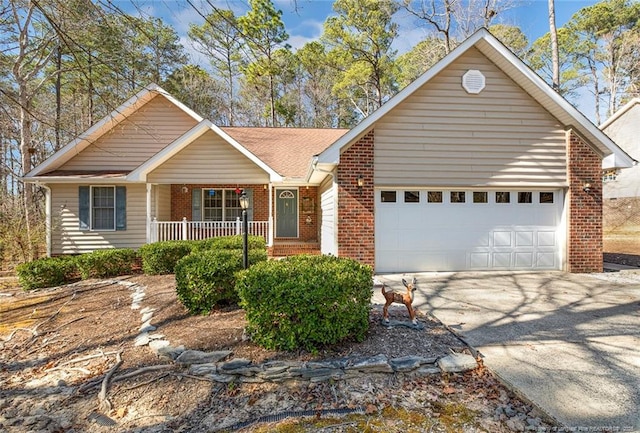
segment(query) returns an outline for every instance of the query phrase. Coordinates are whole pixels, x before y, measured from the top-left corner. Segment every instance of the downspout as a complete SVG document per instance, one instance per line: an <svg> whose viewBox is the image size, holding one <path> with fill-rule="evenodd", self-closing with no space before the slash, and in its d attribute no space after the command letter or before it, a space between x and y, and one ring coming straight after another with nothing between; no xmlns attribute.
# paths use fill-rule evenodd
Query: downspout
<svg viewBox="0 0 640 433"><path fill-rule="evenodd" d="M152 208L151 199L152 185L146 182L146 242L148 245L151 241L151 206Z"/></svg>
<svg viewBox="0 0 640 433"><path fill-rule="evenodd" d="M47 257L51 257L52 253L52 210L51 189L47 185L36 182L36 186L43 188L45 191L45 227L46 249L46 253Z"/></svg>

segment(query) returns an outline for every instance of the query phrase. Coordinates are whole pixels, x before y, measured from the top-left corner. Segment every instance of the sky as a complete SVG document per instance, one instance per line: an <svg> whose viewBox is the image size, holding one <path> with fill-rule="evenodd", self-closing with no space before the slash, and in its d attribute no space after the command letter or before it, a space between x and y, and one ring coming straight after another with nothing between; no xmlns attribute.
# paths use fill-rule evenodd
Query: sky
<svg viewBox="0 0 640 433"><path fill-rule="evenodd" d="M211 11L210 2L220 8L233 10L238 15L244 14L248 8L248 0L190 0L191 6L187 0L133 0L134 4L140 9L151 15L159 17L176 29L183 39L183 44L189 52L193 53L186 36L190 24L202 24L204 20L199 12L206 15ZM290 37L287 43L296 49L308 42L319 38L322 33L322 26L327 17L333 13L331 0L274 0L275 6L283 12L283 20ZM518 5L497 18L494 23L514 24L520 26L531 42L548 32L548 0L506 0ZM394 18L399 25L399 36L393 46L400 53L406 52L425 37L425 29L418 24L416 20L405 11L399 11ZM558 27L566 23L575 12L584 7L598 2L593 0L555 0L556 14L556 23ZM127 12L136 13L131 0L110 0Z"/></svg>
<svg viewBox="0 0 640 433"><path fill-rule="evenodd" d="M208 60L193 49L187 36L187 32L190 24L201 24L205 21L202 16L211 12L210 3L221 9L232 9L238 17L248 11L248 0L108 0L124 11L133 14L143 13L161 18L178 32L182 43L191 58L191 62L207 68ZM332 9L333 0L272 0L277 9L281 10L286 30L290 37L287 43L295 49L302 47L305 43L318 39L322 33L323 24L328 16L334 13ZM493 24L509 24L519 26L531 43L549 31L548 0L499 0L512 2L515 6L493 20ZM399 36L395 41L393 47L400 54L409 50L426 37L426 30L418 21L407 12L400 10L393 18L399 26ZM556 26L561 27L580 9L595 4L597 0L555 0L556 18ZM593 102L591 98L579 97L574 102L589 118L593 117Z"/></svg>

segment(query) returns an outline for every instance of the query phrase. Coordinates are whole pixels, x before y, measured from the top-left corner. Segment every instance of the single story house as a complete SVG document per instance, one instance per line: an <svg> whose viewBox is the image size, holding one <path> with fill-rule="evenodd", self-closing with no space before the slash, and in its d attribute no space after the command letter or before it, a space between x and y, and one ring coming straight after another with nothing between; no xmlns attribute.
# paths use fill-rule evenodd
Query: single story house
<svg viewBox="0 0 640 433"><path fill-rule="evenodd" d="M81 253L101 248L135 247L158 240L206 237L239 232L239 193L244 189L251 199L250 232L264 236L273 255L318 252L353 258L372 266L378 272L559 269L574 272L602 271L602 158L614 154L617 167L631 166L634 160L557 93L485 29L480 30L352 130L219 127L202 118L154 84L146 88L25 176L25 181L37 183L46 189L49 254Z"/></svg>
<svg viewBox="0 0 640 433"><path fill-rule="evenodd" d="M624 252L635 254L640 253L640 166L636 165L632 167L621 170L616 169L616 155L612 154L604 159L603 164L604 173L603 180L603 222L605 245L608 241L616 242L616 251L610 252ZM626 104L599 127L622 148L625 152L635 159L640 159L640 98L634 98Z"/></svg>

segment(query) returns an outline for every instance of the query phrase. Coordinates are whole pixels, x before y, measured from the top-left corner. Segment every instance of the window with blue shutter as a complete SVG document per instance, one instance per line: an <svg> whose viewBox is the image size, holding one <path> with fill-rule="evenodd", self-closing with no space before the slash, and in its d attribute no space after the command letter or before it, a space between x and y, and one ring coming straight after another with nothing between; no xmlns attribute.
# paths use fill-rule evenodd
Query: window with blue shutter
<svg viewBox="0 0 640 433"><path fill-rule="evenodd" d="M103 230L107 231L120 230L126 230L126 186L80 186L78 195L79 199L79 211L78 213L80 230Z"/></svg>

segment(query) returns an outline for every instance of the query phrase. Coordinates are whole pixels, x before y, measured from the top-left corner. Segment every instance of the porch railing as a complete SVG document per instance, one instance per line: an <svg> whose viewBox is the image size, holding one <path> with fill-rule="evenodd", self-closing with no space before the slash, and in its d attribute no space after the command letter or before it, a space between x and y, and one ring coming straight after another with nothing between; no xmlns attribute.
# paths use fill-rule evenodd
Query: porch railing
<svg viewBox="0 0 640 433"><path fill-rule="evenodd" d="M185 218L180 221L158 221L154 218L150 224L150 242L166 241L173 240L198 240L223 236L238 235L242 234L242 222L239 217L234 221L189 221ZM268 221L248 221L248 231L249 235L262 236L268 243L269 237L269 225Z"/></svg>

